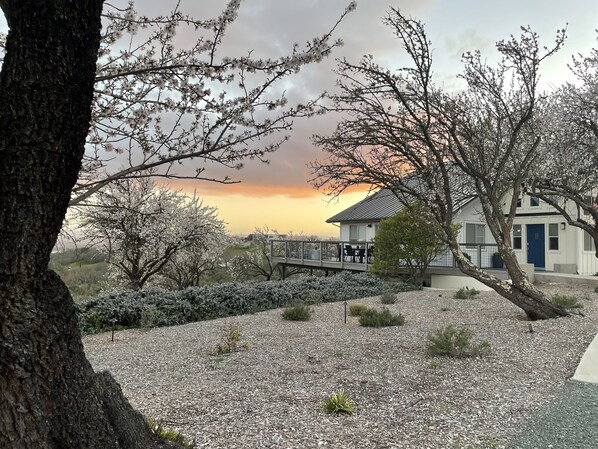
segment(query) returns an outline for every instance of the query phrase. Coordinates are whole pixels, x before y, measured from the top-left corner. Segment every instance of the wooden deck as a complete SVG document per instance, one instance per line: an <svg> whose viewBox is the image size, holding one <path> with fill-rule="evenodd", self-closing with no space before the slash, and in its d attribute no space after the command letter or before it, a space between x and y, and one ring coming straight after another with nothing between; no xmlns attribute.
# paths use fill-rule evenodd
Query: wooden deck
<svg viewBox="0 0 598 449"><path fill-rule="evenodd" d="M271 240L270 257L273 263L278 263L283 269L283 278L286 267L296 267L336 272L341 271L365 272L370 270L373 259L374 244L369 242L320 241ZM506 274L505 270L492 268L492 255L496 250L496 245L484 244L463 244L463 251L470 256L473 263L505 280ZM446 251L439 255L427 270L427 274L463 275L456 265L450 252Z"/></svg>

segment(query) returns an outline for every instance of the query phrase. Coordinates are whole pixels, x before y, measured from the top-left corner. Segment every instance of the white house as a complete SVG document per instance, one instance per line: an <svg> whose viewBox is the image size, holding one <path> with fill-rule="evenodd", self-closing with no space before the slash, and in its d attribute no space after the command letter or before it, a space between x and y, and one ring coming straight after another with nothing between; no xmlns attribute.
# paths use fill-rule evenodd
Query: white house
<svg viewBox="0 0 598 449"><path fill-rule="evenodd" d="M595 256L594 242L586 232L576 227L569 226L558 212L548 204L526 195L520 202L517 210L512 232L512 245L521 264L533 264L536 270L541 270L592 275L598 272L598 260ZM402 204L390 190L383 189L370 195L361 201L328 219L327 223L340 223L340 241L349 242L370 242L376 234L380 221L393 215L402 208ZM469 254L474 262L483 267L483 257L489 258L488 254L481 255L479 245L489 245L482 248L491 253L495 251L495 242L485 222L479 200L474 198L462 201L455 213L456 223L462 225L458 241L465 246L464 251Z"/></svg>
<svg viewBox="0 0 598 449"><path fill-rule="evenodd" d="M598 260L595 256L595 248L593 240L586 232L577 227L569 226L564 219L552 206L533 197L525 196L519 202L512 230L513 248L520 262L534 264L536 270L541 270L589 275L595 275L598 271ZM578 214L577 207L569 201L568 207L572 209L570 213L574 216Z"/></svg>

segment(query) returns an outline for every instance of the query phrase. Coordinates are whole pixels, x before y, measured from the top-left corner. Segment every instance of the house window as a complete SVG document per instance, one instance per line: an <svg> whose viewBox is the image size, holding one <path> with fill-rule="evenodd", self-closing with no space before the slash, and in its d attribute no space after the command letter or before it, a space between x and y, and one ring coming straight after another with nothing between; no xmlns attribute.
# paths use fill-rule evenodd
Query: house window
<svg viewBox="0 0 598 449"><path fill-rule="evenodd" d="M485 243L485 225L483 224L467 223L466 226L465 239L465 243L470 244L481 244Z"/></svg>
<svg viewBox="0 0 598 449"><path fill-rule="evenodd" d="M352 242L362 242L366 240L366 225L350 225L349 240Z"/></svg>
<svg viewBox="0 0 598 449"><path fill-rule="evenodd" d="M518 250L522 249L522 225L518 224L514 224L516 225L513 225L513 249Z"/></svg>
<svg viewBox="0 0 598 449"><path fill-rule="evenodd" d="M530 207L538 207L540 205L540 201L539 199L534 197L530 197Z"/></svg>
<svg viewBox="0 0 598 449"><path fill-rule="evenodd" d="M584 251L588 251L595 252L595 244L593 239L589 233L585 232L584 233Z"/></svg>
<svg viewBox="0 0 598 449"><path fill-rule="evenodd" d="M517 200L516 207L519 208L522 206L522 200L520 196Z"/></svg>
<svg viewBox="0 0 598 449"><path fill-rule="evenodd" d="M549 236L549 250L558 250L559 248L559 225L554 223L553 224L549 224L549 228L548 232Z"/></svg>

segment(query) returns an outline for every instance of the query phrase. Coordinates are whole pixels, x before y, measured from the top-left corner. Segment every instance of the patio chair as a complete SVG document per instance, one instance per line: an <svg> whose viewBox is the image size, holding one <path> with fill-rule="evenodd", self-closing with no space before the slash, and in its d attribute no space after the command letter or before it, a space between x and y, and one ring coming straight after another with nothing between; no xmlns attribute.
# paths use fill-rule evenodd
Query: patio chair
<svg viewBox="0 0 598 449"><path fill-rule="evenodd" d="M354 263L355 261L355 250L351 245L347 244L346 246L345 244L345 262L348 259Z"/></svg>
<svg viewBox="0 0 598 449"><path fill-rule="evenodd" d="M359 263L364 263L364 259L366 251L366 249L364 248L358 248L358 253L357 255L359 259Z"/></svg>

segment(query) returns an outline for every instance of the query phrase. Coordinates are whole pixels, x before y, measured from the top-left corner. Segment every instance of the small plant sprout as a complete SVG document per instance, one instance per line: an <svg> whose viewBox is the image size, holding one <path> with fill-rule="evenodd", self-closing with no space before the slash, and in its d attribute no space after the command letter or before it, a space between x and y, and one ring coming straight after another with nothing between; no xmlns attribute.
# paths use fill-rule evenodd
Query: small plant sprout
<svg viewBox="0 0 598 449"><path fill-rule="evenodd" d="M428 368L432 370L436 370L442 367L442 362L441 362L437 360L433 360L428 364Z"/></svg>
<svg viewBox="0 0 598 449"><path fill-rule="evenodd" d="M238 350L238 349L242 334L241 335L241 330L237 323L233 321L229 321L227 324L220 329L220 340L216 347L216 352L218 355L229 354ZM243 350L244 349L248 349L249 345L245 343L241 346Z"/></svg>
<svg viewBox="0 0 598 449"><path fill-rule="evenodd" d="M155 421L151 418L146 418L147 425L148 425L154 435L155 435L162 440L174 443L178 445L184 449L195 449L196 447L195 442L191 442L179 431L171 429L165 428L162 424Z"/></svg>
<svg viewBox="0 0 598 449"><path fill-rule="evenodd" d="M355 412L356 408L355 402L353 400L349 395L348 396L342 388L338 392L331 395L325 398L323 403L323 407L326 412L330 414L344 414L351 415Z"/></svg>
<svg viewBox="0 0 598 449"><path fill-rule="evenodd" d="M470 288L466 286L461 288L455 292L454 297L456 299L470 299L480 294L480 291L474 288Z"/></svg>

